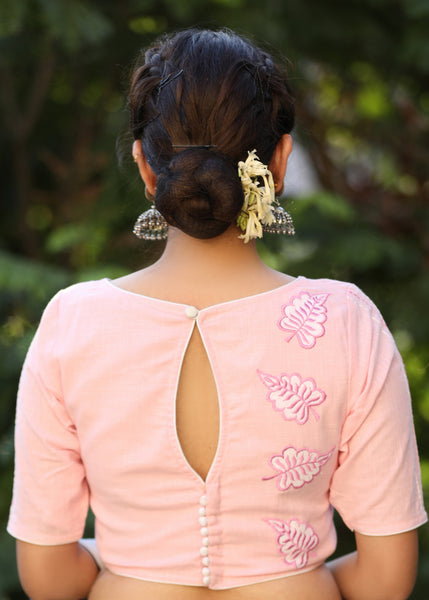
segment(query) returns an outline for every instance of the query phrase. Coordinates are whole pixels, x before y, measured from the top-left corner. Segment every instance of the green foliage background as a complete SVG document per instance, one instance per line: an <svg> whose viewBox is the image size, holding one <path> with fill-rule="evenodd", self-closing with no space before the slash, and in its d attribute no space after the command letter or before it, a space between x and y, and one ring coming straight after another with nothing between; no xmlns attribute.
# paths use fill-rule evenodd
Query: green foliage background
<svg viewBox="0 0 429 600"><path fill-rule="evenodd" d="M320 182L320 190L307 197L288 198L298 234L294 240L266 239L259 247L267 263L293 275L332 277L356 282L379 305L404 357L412 391L426 499L429 495L429 315L429 138L429 0L264 0L122 0L0 0L0 174L2 182L0 200L0 520L5 524L11 496L14 406L19 370L45 303L58 289L76 281L105 276L114 277L154 261L163 247L139 243L130 232L136 216L144 205L142 188L129 158L130 140L126 133L125 95L128 67L139 50L160 33L189 26L229 27L252 37L260 44L289 56L291 80L297 96L298 123L295 137L306 149ZM0 535L0 600L24 598L18 585L12 540L2 531ZM414 599L426 599L429 586L429 530L421 527L421 564ZM340 523L340 550L349 548L351 538ZM123 156L118 165L117 148Z"/></svg>

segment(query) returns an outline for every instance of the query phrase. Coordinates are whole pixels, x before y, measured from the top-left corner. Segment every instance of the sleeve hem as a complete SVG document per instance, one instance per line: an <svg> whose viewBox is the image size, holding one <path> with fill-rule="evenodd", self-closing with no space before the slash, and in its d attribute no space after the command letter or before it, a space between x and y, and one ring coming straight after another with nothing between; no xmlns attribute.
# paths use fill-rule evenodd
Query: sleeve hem
<svg viewBox="0 0 429 600"><path fill-rule="evenodd" d="M390 527L386 527L382 530L376 530L379 528L376 528L361 526L352 527L352 526L346 524L351 530L357 533L368 536L375 537L394 535L414 530L428 522L428 517L425 512L413 521L410 521L400 525L393 525Z"/></svg>
<svg viewBox="0 0 429 600"><path fill-rule="evenodd" d="M82 531L77 532L69 535L64 535L56 537L48 535L46 536L42 535L38 536L38 535L33 536L26 534L22 534L11 526L7 526L7 531L11 536L18 540L28 543L41 546L48 546L63 545L71 543L78 542L82 537Z"/></svg>

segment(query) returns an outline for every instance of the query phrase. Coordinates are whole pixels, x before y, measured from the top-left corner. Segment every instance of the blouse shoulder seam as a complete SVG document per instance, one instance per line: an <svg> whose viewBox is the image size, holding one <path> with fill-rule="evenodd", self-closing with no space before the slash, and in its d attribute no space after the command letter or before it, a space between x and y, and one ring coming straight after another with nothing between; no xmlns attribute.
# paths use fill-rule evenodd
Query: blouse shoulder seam
<svg viewBox="0 0 429 600"><path fill-rule="evenodd" d="M353 298L357 306L365 308L368 312L371 319L377 323L382 326L382 332L386 334L390 334L389 330L385 321L380 311L373 301L361 290L356 285L352 284L348 284L347 295L348 300Z"/></svg>
<svg viewBox="0 0 429 600"><path fill-rule="evenodd" d="M64 388L63 383L62 370L60 361L59 356L59 340L64 336L61 336L61 317L60 313L64 290L60 290L56 296L56 317L57 325L55 329L55 335L52 346L52 350L55 361L57 365L61 396L61 401L64 405Z"/></svg>

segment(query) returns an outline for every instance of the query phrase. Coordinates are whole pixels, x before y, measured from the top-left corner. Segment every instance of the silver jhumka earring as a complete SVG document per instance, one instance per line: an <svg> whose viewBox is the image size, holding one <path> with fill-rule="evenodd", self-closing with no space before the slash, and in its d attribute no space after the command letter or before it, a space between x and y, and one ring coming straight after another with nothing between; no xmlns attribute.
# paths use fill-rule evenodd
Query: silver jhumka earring
<svg viewBox="0 0 429 600"><path fill-rule="evenodd" d="M153 241L156 240L163 240L167 239L168 233L168 223L157 209L153 206L139 216L133 228L133 233L140 239Z"/></svg>
<svg viewBox="0 0 429 600"><path fill-rule="evenodd" d="M285 210L279 205L277 199L277 205L272 207L272 213L275 220L269 225L263 225L262 227L264 232L269 233L281 234L290 236L295 235L295 231L293 222L292 218L289 213Z"/></svg>
<svg viewBox="0 0 429 600"><path fill-rule="evenodd" d="M138 218L133 229L133 233L140 239L153 241L156 240L163 240L167 239L168 233L168 224L160 212L156 208L154 204L154 196L145 189L145 196L152 204L151 208L141 214ZM138 162L138 157L142 155L137 153L134 157L134 162Z"/></svg>
<svg viewBox="0 0 429 600"><path fill-rule="evenodd" d="M153 241L156 240L163 240L167 239L168 233L168 223L162 215L156 208L154 204L154 197L145 188L145 195L148 200L152 202L152 206L138 217L133 229L133 233L140 239Z"/></svg>

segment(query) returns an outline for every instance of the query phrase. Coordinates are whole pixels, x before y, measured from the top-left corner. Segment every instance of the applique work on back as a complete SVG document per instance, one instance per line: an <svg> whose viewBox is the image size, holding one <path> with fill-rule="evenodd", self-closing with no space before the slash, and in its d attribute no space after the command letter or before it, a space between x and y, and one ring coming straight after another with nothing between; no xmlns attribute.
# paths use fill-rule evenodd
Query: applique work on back
<svg viewBox="0 0 429 600"><path fill-rule="evenodd" d="M289 333L285 340L289 343L295 336L302 348L310 349L315 346L317 338L322 337L325 333L324 323L327 321L327 311L325 303L329 295L328 293L311 295L307 292L302 292L299 296L292 298L290 303L282 307L283 316L278 323L279 328Z"/></svg>
<svg viewBox="0 0 429 600"><path fill-rule="evenodd" d="M284 449L280 455L271 456L270 463L272 467L278 473L262 479L265 481L277 478L277 486L280 491L285 491L292 487L296 489L300 488L309 483L320 473L322 468L330 458L334 449L324 454L320 454L315 450L309 450L305 448L298 450L292 446Z"/></svg>
<svg viewBox="0 0 429 600"><path fill-rule="evenodd" d="M289 521L275 520L267 520L267 523L276 531L280 534L277 539L279 550L283 557L284 562L288 565L294 566L298 569L301 569L307 565L310 555L319 544L319 539L312 527L305 522L301 522L295 519Z"/></svg>
<svg viewBox="0 0 429 600"><path fill-rule="evenodd" d="M302 425L307 422L311 414L317 421L320 418L314 407L323 403L326 397L325 392L317 388L316 382L311 378L304 379L297 373L291 375L283 374L279 377L258 371L260 377L265 386L270 390L267 396L267 400L271 402L273 409L282 413L284 419L288 421L295 420L298 424Z"/></svg>

